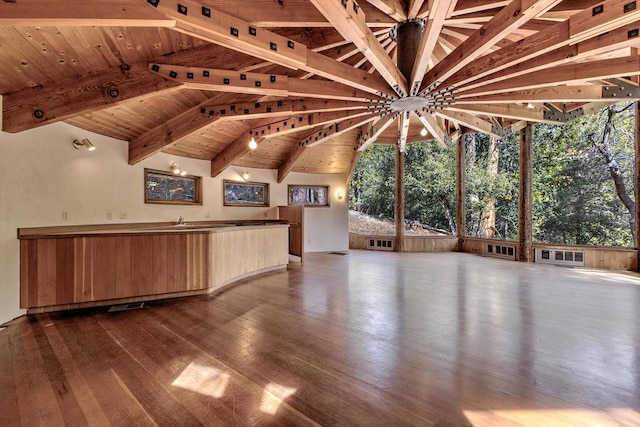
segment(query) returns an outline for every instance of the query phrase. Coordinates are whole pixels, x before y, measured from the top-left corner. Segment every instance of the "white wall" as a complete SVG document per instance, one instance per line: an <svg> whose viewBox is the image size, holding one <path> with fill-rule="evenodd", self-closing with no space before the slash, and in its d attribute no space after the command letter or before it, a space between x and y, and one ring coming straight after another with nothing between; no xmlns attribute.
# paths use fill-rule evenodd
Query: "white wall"
<svg viewBox="0 0 640 427"><path fill-rule="evenodd" d="M180 215L187 221L238 219L277 219L277 205L287 205L287 184L313 184L330 185L332 194L331 207L308 209L306 217L305 250L309 252L343 250L348 250L348 217L346 199L337 201L334 194L339 190L346 191L344 175L328 175L291 173L282 184L277 184L277 171L231 167L218 177L210 178L210 162L179 157L160 153L136 165L128 165L128 143L99 135L62 123L58 123L17 134L0 133L0 324L25 313L19 307L19 245L16 236L17 228L29 227L138 222L176 221ZM202 206L161 205L145 204L143 190L144 168L168 170L174 160L190 174L204 176L204 202ZM241 180L241 173L249 171L251 181L270 182L271 208L222 207L222 179ZM88 137L98 148L93 152L73 148L71 141ZM62 219L62 211L67 212L67 220ZM107 212L112 212L112 220L107 220ZM126 219L120 219L120 213L126 214Z"/></svg>

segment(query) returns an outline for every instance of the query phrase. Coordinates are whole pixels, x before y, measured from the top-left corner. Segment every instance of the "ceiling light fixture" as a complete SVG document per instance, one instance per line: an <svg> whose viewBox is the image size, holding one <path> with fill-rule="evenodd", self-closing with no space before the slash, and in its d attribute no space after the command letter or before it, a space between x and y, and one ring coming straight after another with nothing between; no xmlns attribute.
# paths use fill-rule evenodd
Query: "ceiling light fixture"
<svg viewBox="0 0 640 427"><path fill-rule="evenodd" d="M96 149L95 145L85 138L80 141L76 139L76 140L73 141L73 144L74 148L78 149L83 146L89 151L93 151Z"/></svg>
<svg viewBox="0 0 640 427"><path fill-rule="evenodd" d="M255 150L256 149L258 144L257 143L254 137L252 136L250 140L248 145L251 150Z"/></svg>
<svg viewBox="0 0 640 427"><path fill-rule="evenodd" d="M427 129L423 127L420 132L420 134L423 138L424 137L427 135Z"/></svg>
<svg viewBox="0 0 640 427"><path fill-rule="evenodd" d="M182 170L178 164L174 162L175 163L172 163L170 167L173 174L175 175L186 176L187 174L186 170Z"/></svg>

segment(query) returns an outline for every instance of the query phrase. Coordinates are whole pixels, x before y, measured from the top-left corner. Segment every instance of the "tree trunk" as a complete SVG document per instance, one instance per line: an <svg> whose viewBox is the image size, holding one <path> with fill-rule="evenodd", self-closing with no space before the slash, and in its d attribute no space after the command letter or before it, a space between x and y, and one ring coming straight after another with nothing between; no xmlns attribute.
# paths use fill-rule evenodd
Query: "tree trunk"
<svg viewBox="0 0 640 427"><path fill-rule="evenodd" d="M588 137L595 148L596 147L605 160L615 187L616 192L619 198L630 214L629 224L634 243L638 241L635 231L635 213L636 205L627 192L622 171L620 169L615 159L609 143L611 132L616 114L623 112L634 104L630 104L621 110L616 110L614 106L610 106L607 111L607 119L604 127L602 139L597 142L593 134Z"/></svg>
<svg viewBox="0 0 640 427"><path fill-rule="evenodd" d="M499 151L499 144L500 140L498 138L491 136L489 142L487 158L487 177L489 182L494 184L490 186L491 191L485 198L485 209L482 215L482 223L480 233L481 237L491 239L495 237L496 227L496 203L495 192L493 188L498 175Z"/></svg>
<svg viewBox="0 0 640 427"><path fill-rule="evenodd" d="M452 212L450 203L446 195L441 195L440 198L447 218L452 235L456 236L456 226L454 217L452 216Z"/></svg>

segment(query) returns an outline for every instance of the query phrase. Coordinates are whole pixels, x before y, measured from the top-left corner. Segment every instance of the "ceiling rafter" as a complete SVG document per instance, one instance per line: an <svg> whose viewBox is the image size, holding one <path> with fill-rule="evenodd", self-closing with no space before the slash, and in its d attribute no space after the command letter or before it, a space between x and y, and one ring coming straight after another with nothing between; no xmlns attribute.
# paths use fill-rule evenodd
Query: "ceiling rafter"
<svg viewBox="0 0 640 427"><path fill-rule="evenodd" d="M408 93L408 83L396 65L385 51L366 24L365 13L354 0L344 0L340 2L333 0L310 0L316 7L346 39L352 41L386 81L397 92Z"/></svg>
<svg viewBox="0 0 640 427"><path fill-rule="evenodd" d="M521 62L473 81L464 85L465 90L500 81L517 77L529 73L564 64L570 61L579 61L588 59L597 55L629 48L627 55L631 52L631 47L640 44L640 23L634 23L611 31L600 37L585 40L575 44L562 47L534 57L524 62Z"/></svg>
<svg viewBox="0 0 640 427"><path fill-rule="evenodd" d="M146 72L146 64L134 64L114 67L92 75L64 79L53 85L23 89L19 91L3 95L3 130L9 132L19 132L70 118L88 111L97 111L127 100L138 100L180 89L182 84L163 79Z"/></svg>
<svg viewBox="0 0 640 427"><path fill-rule="evenodd" d="M232 91L238 93L260 94L270 96L305 96L315 98L365 101L376 96L342 84L328 81L296 79L283 75L245 72L240 71L181 66L153 63L148 66L150 71L166 78L180 83L191 89L219 91Z"/></svg>
<svg viewBox="0 0 640 427"><path fill-rule="evenodd" d="M457 0L432 0L429 14L426 19L426 24L422 33L416 57L411 75L410 88L419 89L424 75L427 70L432 55L437 44L439 35L445 23L445 19L449 17L456 4Z"/></svg>
<svg viewBox="0 0 640 427"><path fill-rule="evenodd" d="M594 80L600 80L612 77L621 77L640 74L640 56L627 56L623 57L589 62L588 67L581 63L572 63L521 75L517 78L504 80L469 90L462 90L457 93L457 98L461 103L468 97L494 94L518 90L534 89L547 86L583 83Z"/></svg>
<svg viewBox="0 0 640 427"><path fill-rule="evenodd" d="M438 110L434 112L435 115L455 122L462 126L475 130L475 131L500 138L502 136L494 131L495 130L490 122L467 113L448 110Z"/></svg>
<svg viewBox="0 0 640 427"><path fill-rule="evenodd" d="M176 30L274 63L296 69L301 69L338 82L372 93L380 92L385 93L391 92L384 79L364 72L307 49L303 44L294 42L271 31L255 26L248 22L202 5L190 0L170 0L160 2L155 5L161 12L176 20Z"/></svg>
<svg viewBox="0 0 640 427"><path fill-rule="evenodd" d="M395 122L395 117L391 116L381 118L378 122L369 123L361 128L355 147L354 145L354 150L363 151L376 141L376 140L389 126Z"/></svg>
<svg viewBox="0 0 640 427"><path fill-rule="evenodd" d="M370 4L395 20L399 22L407 19L407 14L405 13L404 6L403 2L399 0L368 0L369 5Z"/></svg>
<svg viewBox="0 0 640 427"><path fill-rule="evenodd" d="M453 85L459 86L479 79L485 76L540 56L571 44L575 45L579 41L586 41L596 28L606 25L610 32L600 35L601 43L611 44L629 40L639 36L634 31L638 26L636 22L629 24L621 20L603 23L602 19L584 24L584 12L571 17L568 21L558 23L537 33L493 53L483 56L472 62L445 80L444 84L448 86ZM608 0L598 5L607 10L613 9L615 4L619 0ZM579 38L572 36L571 28L579 24L582 31ZM635 15L636 20L640 15Z"/></svg>
<svg viewBox="0 0 640 427"><path fill-rule="evenodd" d="M499 12L480 30L475 32L444 60L439 63L424 76L421 91L437 81L442 82L470 62L483 54L497 42L515 29L557 4L561 0L540 0L536 2L531 2L520 0L514 0Z"/></svg>
<svg viewBox="0 0 640 427"><path fill-rule="evenodd" d="M416 111L415 114L418 119L424 127L432 136L442 147L447 147L447 135L444 129L439 124L434 116L430 114L423 114Z"/></svg>
<svg viewBox="0 0 640 427"><path fill-rule="evenodd" d="M584 85L582 86L555 86L493 94L466 98L464 100L465 104L505 103L522 102L526 103L547 102L553 103L558 102L562 103L569 102L591 102L607 100L611 102L620 102L620 100L636 101L640 99L640 92L629 92L621 93L619 97L613 98L607 95L607 88L612 91L617 87L614 85L603 86L595 85Z"/></svg>
<svg viewBox="0 0 640 427"><path fill-rule="evenodd" d="M271 121L275 118L285 116L290 117L296 114L310 116L314 113L329 112L346 112L337 117L343 117L350 114L358 114L352 110L363 110L364 106L343 101L303 100L286 100L276 101L219 104L215 101L207 100L164 123L142 134L129 143L129 164L135 164L160 151L176 144L195 133L219 120L228 120L267 119ZM288 128L294 129L297 123L294 119L290 118ZM298 131L303 126L298 126ZM267 136L258 135L263 138Z"/></svg>

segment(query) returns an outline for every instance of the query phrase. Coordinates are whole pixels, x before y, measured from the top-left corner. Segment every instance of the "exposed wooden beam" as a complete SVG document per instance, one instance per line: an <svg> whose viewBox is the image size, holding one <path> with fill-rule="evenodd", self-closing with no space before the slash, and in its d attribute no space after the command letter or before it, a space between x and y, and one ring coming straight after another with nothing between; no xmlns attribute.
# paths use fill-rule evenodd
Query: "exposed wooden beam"
<svg viewBox="0 0 640 427"><path fill-rule="evenodd" d="M346 120L370 115L368 112L352 111L344 111L342 112L322 112L310 114L301 114L253 128L253 134L262 138L270 138L295 133L315 127L329 125Z"/></svg>
<svg viewBox="0 0 640 427"><path fill-rule="evenodd" d="M338 82L372 93L380 92L392 94L388 84L381 78L336 61L321 54L309 50L303 45L273 32L253 25L248 22L210 8L191 0L163 0L155 5L160 11L176 21L176 30L213 43L280 65L296 69L301 69Z"/></svg>
<svg viewBox="0 0 640 427"><path fill-rule="evenodd" d="M540 62L542 56L548 53L550 58L555 50L557 54L555 57L560 58L564 55L564 59L573 57L579 54L583 56L589 51L593 52L604 49L611 51L623 46L636 43L638 24L634 23L625 25L623 21L618 21L608 24L609 32L579 44L583 47L579 50L576 44L579 40L571 36L571 28L575 20L580 19L580 16L572 16L568 22L561 22L503 48L497 51L479 58L466 66L444 81L443 85L449 86L453 85L460 86L476 81L488 75L508 68L521 63L531 63ZM614 3L618 0L608 0L599 5L609 10L614 8ZM590 21L591 28L598 28L599 21ZM563 51L556 50L565 47Z"/></svg>
<svg viewBox="0 0 640 427"><path fill-rule="evenodd" d="M467 91L462 90L456 94L457 102L464 102L464 99L473 96L487 95L518 90L524 90L555 85L563 85L581 83L592 80L600 80L612 77L621 77L640 74L640 57L636 56L625 57L563 65L522 75L516 78L504 80L472 89Z"/></svg>
<svg viewBox="0 0 640 427"><path fill-rule="evenodd" d="M360 152L364 151L369 145L376 141L376 140L391 124L395 122L395 117L387 116L373 123L369 123L361 129L357 142L354 149Z"/></svg>
<svg viewBox="0 0 640 427"><path fill-rule="evenodd" d="M221 118L231 120L239 120L265 118L272 118L286 116L291 116L297 114L307 114L323 112L350 111L361 110L363 113L366 109L365 105L348 101L325 100L315 99L296 99L292 100L287 99L281 100L256 101L252 102L205 105L200 106L200 110L201 114L211 117Z"/></svg>
<svg viewBox="0 0 640 427"><path fill-rule="evenodd" d="M185 88L203 90L243 93L253 93L268 96L293 96L328 99L351 101L365 101L379 98L378 96L338 83L322 80L307 80L292 78L282 75L254 73L239 71L179 66L153 63L148 65L150 71L171 80L183 84Z"/></svg>
<svg viewBox="0 0 640 427"><path fill-rule="evenodd" d="M455 122L462 126L466 127L485 134L495 136L499 138L502 136L495 132L491 123L474 116L470 114L448 110L437 110L433 113L436 115Z"/></svg>
<svg viewBox="0 0 640 427"><path fill-rule="evenodd" d="M423 113L416 111L415 113L418 119L426 129L442 147L447 147L447 136L444 130L437 121L435 117L428 113L423 114Z"/></svg>
<svg viewBox="0 0 640 427"><path fill-rule="evenodd" d="M456 4L457 0L431 0L429 14L427 18L425 27L422 33L420 42L411 75L410 88L412 88L412 92L419 90L424 75L428 68L430 60L438 41L445 19L449 16Z"/></svg>
<svg viewBox="0 0 640 427"><path fill-rule="evenodd" d="M387 15L391 17L395 20L399 22L403 21L407 19L407 14L405 13L404 6L403 2L399 0L368 0L368 3L375 7Z"/></svg>
<svg viewBox="0 0 640 427"><path fill-rule="evenodd" d="M213 159L211 161L211 176L216 177L226 169L234 162L252 150L248 147L248 143L251 137L248 133L244 133L239 136L224 149ZM269 123L269 119L263 119L252 123L253 128L266 125ZM256 136L255 140L258 145L265 140L263 137Z"/></svg>
<svg viewBox="0 0 640 427"><path fill-rule="evenodd" d="M348 40L352 41L386 81L389 85L406 94L408 93L408 83L396 65L385 51L366 24L366 17L359 5L353 0L336 1L332 0L310 0L332 25Z"/></svg>
<svg viewBox="0 0 640 427"><path fill-rule="evenodd" d="M499 117L517 120L522 120L534 122L541 122L557 124L560 123L556 120L545 120L543 111L536 108L529 108L516 105L490 105L458 104L448 107L448 110L472 114L491 115L495 117Z"/></svg>
<svg viewBox="0 0 640 427"><path fill-rule="evenodd" d="M429 5L430 2L425 0L408 0L408 4L407 8L408 12L407 14L409 19L413 19L418 17L423 6L424 5L428 7L428 13L431 13L435 6Z"/></svg>
<svg viewBox="0 0 640 427"><path fill-rule="evenodd" d="M278 175L277 182L282 183L286 177L291 171L295 165L295 164L302 156L308 148L308 147L298 144L294 148L288 155L287 159L282 163L278 169Z"/></svg>
<svg viewBox="0 0 640 427"><path fill-rule="evenodd" d="M466 65L486 52L501 39L530 20L557 4L561 0L540 0L536 2L524 0L514 0L499 12L486 24L480 30L475 32L454 51L427 73L424 78L421 89L425 89L435 82L442 82Z"/></svg>
<svg viewBox="0 0 640 427"><path fill-rule="evenodd" d="M452 15L453 16L463 15L471 13L494 9L504 7L509 4L509 0L495 0L491 1L481 0L458 0L456 7Z"/></svg>
<svg viewBox="0 0 640 427"><path fill-rule="evenodd" d="M362 153L362 151L356 150L354 148L354 151L351 157L346 175L346 185L349 186L351 180L354 172Z"/></svg>
<svg viewBox="0 0 640 427"><path fill-rule="evenodd" d="M404 112L400 114L398 122L398 145L400 152L404 152L406 145L409 131L410 119L411 115L410 112Z"/></svg>
<svg viewBox="0 0 640 427"><path fill-rule="evenodd" d="M37 0L20 0L0 2L0 26L108 26L117 27L121 26L142 27L172 27L176 24L174 20L147 7L142 3L127 1L120 1L106 2L98 0L88 0L70 3L64 0L47 0L45 4Z"/></svg>
<svg viewBox="0 0 640 427"><path fill-rule="evenodd" d="M3 95L3 130L7 132L18 132L67 119L85 112L103 109L124 101L144 98L180 89L181 83L166 80L147 72L145 64L134 64L130 66L115 67L90 75L60 80L53 86L29 88Z"/></svg>
<svg viewBox="0 0 640 427"><path fill-rule="evenodd" d="M630 101L640 100L640 92L636 91L622 94L619 98L611 97L607 96L606 88L610 86L612 93L617 86L584 85L586 86L561 86L545 87L534 89L516 91L473 97L463 99L465 104L477 104L484 105L488 103L497 104L519 102L523 103L548 102L552 103L605 101L618 102L622 99Z"/></svg>
<svg viewBox="0 0 640 427"><path fill-rule="evenodd" d="M367 114L356 117L353 117L330 124L304 139L300 140L299 145L309 148L319 145L335 137L373 121L379 120L379 117L373 115Z"/></svg>
<svg viewBox="0 0 640 427"><path fill-rule="evenodd" d="M186 111L142 134L129 142L129 164L135 164L147 158L180 141L208 125L212 124L216 121L221 120L220 116L216 117L201 113L201 108L212 102L211 100L207 100L199 105Z"/></svg>

